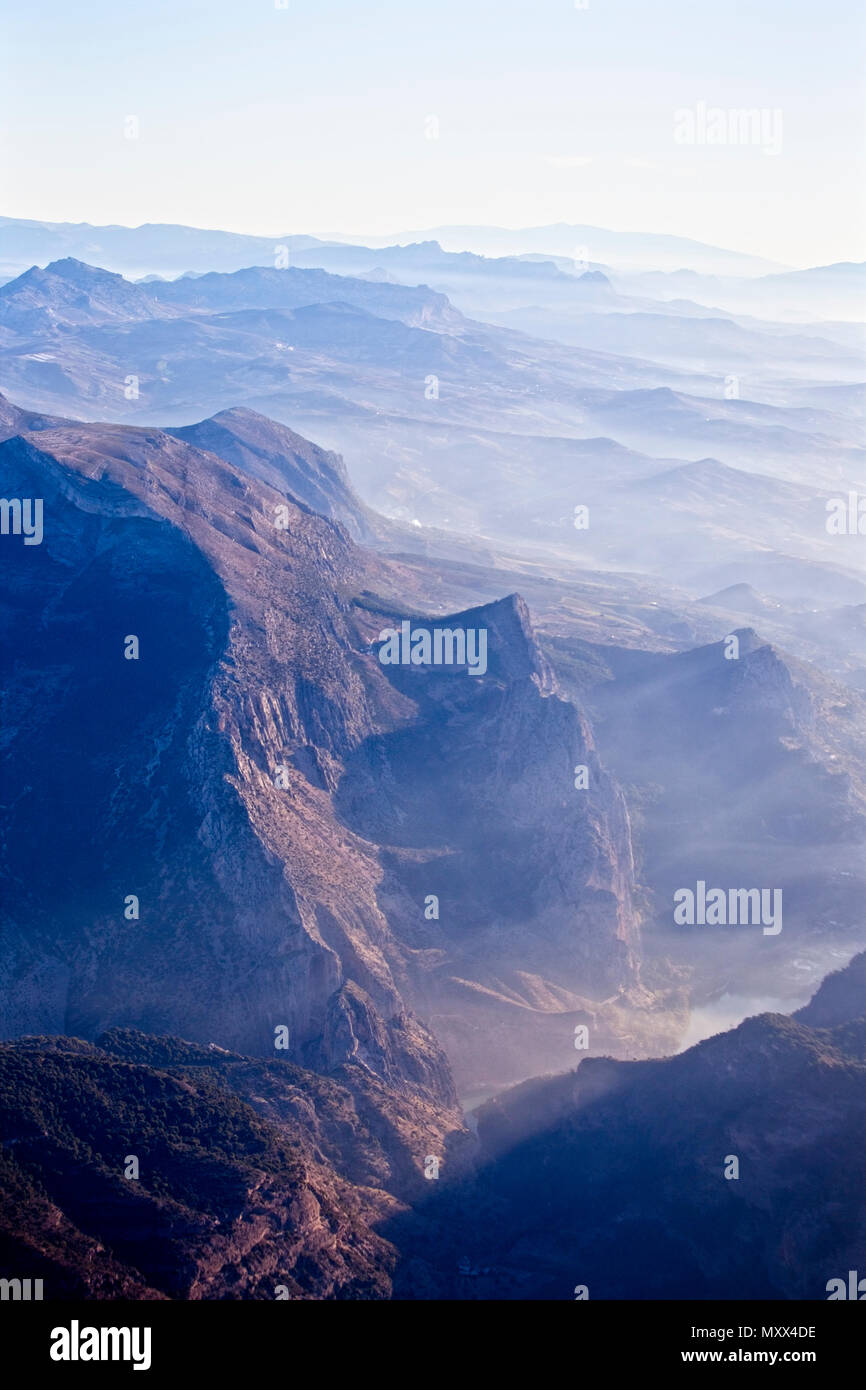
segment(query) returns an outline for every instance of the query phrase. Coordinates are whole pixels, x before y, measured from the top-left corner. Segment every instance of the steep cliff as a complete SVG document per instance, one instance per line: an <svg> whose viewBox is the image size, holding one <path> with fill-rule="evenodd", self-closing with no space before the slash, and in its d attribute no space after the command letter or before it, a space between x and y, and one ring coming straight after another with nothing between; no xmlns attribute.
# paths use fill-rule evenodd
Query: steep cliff
<svg viewBox="0 0 866 1390"><path fill-rule="evenodd" d="M351 488L343 461L337 454L323 450L290 429L251 410L237 408L220 412L215 416L192 425L169 430L169 434L215 454L236 465L244 472L290 494L297 501L321 515L343 523L355 539L372 538L381 524L380 519L363 504Z"/></svg>
<svg viewBox="0 0 866 1390"><path fill-rule="evenodd" d="M515 596L458 614L415 620L422 630L484 633L487 669L473 674L466 666L388 664L384 668L395 688L411 704L399 726L364 741L348 760L336 803L347 822L379 845L387 872L379 898L404 947L408 988L448 1050L464 1088L505 1081L532 1070L563 1069L573 1060L575 1024L593 1023L593 1048L613 1030L599 1018L599 1005L630 997L637 1014L647 999L639 986L639 938L628 817L621 794L599 762L587 720L562 695L536 644L525 602ZM400 627L404 615L359 608L359 623L381 655L378 633Z"/></svg>
<svg viewBox="0 0 866 1390"><path fill-rule="evenodd" d="M3 610L4 709L9 796L4 804L3 1032L73 1030L89 1037L112 1023L172 1030L261 1053L274 1049L274 1028L287 1026L293 1056L314 1052L321 1066L337 1065L355 1046L351 1030L324 1027L342 989L352 981L343 1014L383 1019L383 1047L367 1049L367 1064L385 1069L385 1055L412 1052L412 1079L450 1105L453 1097L444 1059L419 1024L407 1029L404 1009L381 948L388 929L375 901L376 857L335 818L327 789L341 758L374 727L376 695L347 638L345 592L362 582L365 562L341 530L219 460L157 432L67 425L0 446L6 494L44 499L45 541L31 548L9 535L7 602ZM125 658L132 636L138 639L138 659Z"/></svg>
<svg viewBox="0 0 866 1390"><path fill-rule="evenodd" d="M384 1083L442 1106L442 1131L458 1123L448 1062L426 1023L444 1042L466 1085L569 1064L574 1025L639 984L629 825L618 791L600 767L585 718L561 698L531 635L526 607L515 597L451 620L486 627L490 665L483 676L412 668L406 679L379 660L376 639L388 608L407 594L407 569L354 543L340 522L317 515L285 482L327 485L334 512L353 503L337 461L295 436L274 456L273 430L262 435L256 418L203 423L195 435L233 453L236 462L155 429L37 420L35 429L0 444L3 489L7 496L42 498L45 536L39 546L8 535L6 603L1 611L7 795L0 807L4 844L0 1027L4 1035L73 1032L91 1038L115 1024L172 1033L265 1056L287 1028L289 1056L323 1072L350 1060ZM425 917L425 896L438 896L439 925ZM28 430L32 418L10 411L7 428ZM576 790L574 771L587 767L588 787Z"/></svg>

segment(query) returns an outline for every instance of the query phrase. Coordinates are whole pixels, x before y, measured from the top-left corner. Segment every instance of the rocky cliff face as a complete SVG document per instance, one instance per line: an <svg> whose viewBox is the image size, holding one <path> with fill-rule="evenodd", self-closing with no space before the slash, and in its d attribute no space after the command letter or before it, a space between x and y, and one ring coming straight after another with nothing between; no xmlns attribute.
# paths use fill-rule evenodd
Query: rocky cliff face
<svg viewBox="0 0 866 1390"><path fill-rule="evenodd" d="M399 1020L405 1012L381 949L387 927L375 903L376 859L335 819L326 788L340 759L373 728L375 700L346 640L344 588L357 584L364 568L339 530L215 458L157 432L67 427L1 446L6 494L44 498L45 539L37 548L9 536L10 598L4 613L5 719L10 797L5 804L4 1032L74 1030L89 1035L116 1022L175 1029L261 1053L273 1048L275 1027L287 1026L294 1056L334 1043L336 1065L353 1044L345 1030L324 1028L328 1011L349 979L356 988L343 1014ZM447 1068L430 1041L415 1061L431 1091L450 1097ZM138 919L124 917L129 895L138 897ZM138 660L124 658L130 636L139 639ZM286 527L273 524L279 504L288 506Z"/></svg>
<svg viewBox="0 0 866 1390"><path fill-rule="evenodd" d="M280 491L290 493L294 500L323 516L343 523L355 539L368 539L374 536L382 523L355 495L349 483L344 463L339 455L321 449L293 431L251 410L238 408L225 411L196 424L166 431L176 437L215 454Z"/></svg>
<svg viewBox="0 0 866 1390"><path fill-rule="evenodd" d="M575 1022L596 1022L597 1005L638 989L639 940L628 817L621 794L599 762L588 723L573 705L564 700L535 642L525 603L515 596L427 623L432 628L486 633L488 669L478 674L443 666L386 665L389 679L407 703L405 715L393 729L365 740L348 760L337 803L346 821L380 846L387 872L379 896L405 950L405 967L413 997L446 1045L465 1088L518 1075L525 1069L560 1069L572 1059ZM401 627L402 614L362 612L359 621L375 645L379 632Z"/></svg>
<svg viewBox="0 0 866 1390"><path fill-rule="evenodd" d="M4 1034L70 1032L91 1038L115 1024L176 1033L263 1056L273 1052L276 1030L286 1028L292 1058L326 1072L351 1061L386 1085L429 1098L456 1124L450 1068L431 1032L461 994L495 1011L510 1051L502 1080L527 1073L526 1037L556 1018L556 1053L571 1048L570 1012L636 984L638 950L627 820L618 794L598 764L585 720L559 696L532 639L524 606L515 598L462 618L490 628L490 667L484 678L412 672L407 683L382 665L371 642L384 600L402 589L402 568L354 545L345 529L243 467L162 431L45 421L0 446L4 494L44 499L44 540L38 547L4 535L9 577L2 622L7 795L0 810L5 847L0 1022ZM466 1077L478 1075L470 1056L484 1029L474 1024L467 1035L442 1027ZM438 927L423 916L428 892L444 904ZM572 787L576 764L589 768L589 790ZM323 478L327 460L306 451Z"/></svg>

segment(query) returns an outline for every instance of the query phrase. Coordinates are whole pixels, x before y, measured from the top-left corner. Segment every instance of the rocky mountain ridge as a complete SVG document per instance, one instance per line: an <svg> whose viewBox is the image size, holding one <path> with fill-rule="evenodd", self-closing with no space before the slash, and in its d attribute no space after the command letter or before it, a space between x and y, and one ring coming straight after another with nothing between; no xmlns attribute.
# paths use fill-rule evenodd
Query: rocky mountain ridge
<svg viewBox="0 0 866 1390"><path fill-rule="evenodd" d="M502 980L522 975L534 1023L637 985L638 945L627 816L593 755L585 721L558 695L531 636L526 609L515 599L448 621L490 628L490 669L484 677L430 672L426 685L404 685L378 660L372 641L405 580L404 567L353 543L345 528L247 471L276 468L247 450L233 419L236 464L163 431L59 422L0 444L0 466L7 492L44 499L46 537L40 547L16 546L4 624L4 728L12 799L5 807L5 955L0 978L4 1034L69 1031L89 1038L114 1025L180 1033L261 1056L273 1048L276 1028L288 1028L292 1058L325 1072L352 1058L384 1082L434 1100L451 1116L455 1100L448 1064L423 1019L432 1019L431 964L451 980L462 948L459 921L447 941L430 941L417 855L447 860L436 870L439 895L453 901L458 884L473 882L473 913L486 920L486 965ZM334 459L294 436L274 482L303 471L306 485L328 482L336 509L352 502ZM422 831L426 748L442 765L430 795L463 809L436 844ZM402 848L387 821L398 771L415 823ZM505 783L519 772L527 802L525 839L516 838ZM450 1047L465 1077L478 1076L469 1038ZM510 905L496 881L505 866L526 891ZM594 774L588 791L573 790L573 768L585 756ZM55 847L50 867L36 857L35 822ZM557 870L552 847L570 839L568 876ZM477 817L489 803L499 803L486 828L488 857ZM462 755L447 761L442 740L446 732ZM138 659L125 659L129 637L138 639ZM526 738L539 740L537 766Z"/></svg>

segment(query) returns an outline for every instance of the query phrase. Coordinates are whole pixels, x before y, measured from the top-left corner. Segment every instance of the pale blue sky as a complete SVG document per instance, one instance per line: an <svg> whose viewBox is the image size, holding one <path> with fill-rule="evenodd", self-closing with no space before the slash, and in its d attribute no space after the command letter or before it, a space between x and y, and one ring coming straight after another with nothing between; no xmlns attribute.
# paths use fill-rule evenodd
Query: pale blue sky
<svg viewBox="0 0 866 1390"><path fill-rule="evenodd" d="M272 235L291 232L380 234L450 222L528 225L559 221L674 233L800 265L863 258L866 22L861 0L655 0L591 0L583 11L570 0L372 0L290 0L282 10L271 0L156 0L137 6L110 0L44 0L29 6L4 4L0 86L0 176L5 216L124 224L171 221ZM674 111L701 103L724 108L780 108L783 121L782 153L774 156L755 146L678 145L673 139ZM138 140L124 138L124 119L132 114L141 121ZM438 117L439 139L424 138L428 116Z"/></svg>

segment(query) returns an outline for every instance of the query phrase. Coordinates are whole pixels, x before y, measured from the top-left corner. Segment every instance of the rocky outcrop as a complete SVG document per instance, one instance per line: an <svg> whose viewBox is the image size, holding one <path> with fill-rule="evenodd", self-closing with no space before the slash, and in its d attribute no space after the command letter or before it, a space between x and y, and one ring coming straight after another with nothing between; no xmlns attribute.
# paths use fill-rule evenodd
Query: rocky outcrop
<svg viewBox="0 0 866 1390"><path fill-rule="evenodd" d="M73 1030L88 1037L115 1023L178 1031L262 1054L274 1048L275 1028L286 1026L295 1057L320 1040L330 1001L351 978L387 1025L405 1012L382 949L388 929L375 901L376 857L337 821L324 786L342 757L375 726L376 699L348 641L346 591L362 582L365 562L341 530L219 460L158 432L69 425L1 446L7 492L44 498L44 544L29 548L10 535L10 599L4 611L5 734L12 799L4 804L5 866L2 1025L5 1033ZM454 1098L440 1057L427 1074L420 1059L414 1074L448 1105ZM138 660L124 659L128 637L139 639ZM287 526L274 524L276 506L286 506ZM305 774L312 760L320 770L319 786ZM133 894L138 916L124 916Z"/></svg>
<svg viewBox="0 0 866 1390"><path fill-rule="evenodd" d="M227 410L199 423L166 431L176 437L215 454L280 491L290 493L294 500L321 515L342 523L355 539L372 539L382 523L360 500L351 488L343 461L339 455L323 450L285 426L246 408Z"/></svg>
<svg viewBox="0 0 866 1390"><path fill-rule="evenodd" d="M394 729L363 741L348 760L336 801L346 822L379 845L388 872L379 893L383 908L404 947L404 967L410 996L444 1042L465 1090L534 1070L561 1069L571 1061L576 1023L599 1023L598 1004L639 990L639 938L628 817L621 794L599 762L588 722L574 705L562 699L552 672L535 643L526 604L516 595L483 607L423 621L431 628L486 632L486 670L479 674L442 665L385 665L394 688L410 703ZM377 650L379 633L400 625L403 616L366 610L358 618Z"/></svg>
<svg viewBox="0 0 866 1390"><path fill-rule="evenodd" d="M638 941L628 820L621 796L599 763L586 719L562 696L533 639L526 607L517 596L441 621L485 628L489 644L485 673L384 666L375 642L407 570L354 544L340 522L319 516L284 486L304 468L346 502L336 462L292 435L280 469L273 435L245 416L195 426L196 437L233 454L233 462L160 430L46 421L0 446L6 493L43 498L45 531L39 547L8 536L8 600L1 613L7 770L14 793L0 808L6 850L0 1006L1 1032L72 1032L90 1038L115 1025L179 1034L264 1056L286 1037L292 1058L328 1071L350 1062L384 1084L432 1099L456 1119L450 1072L432 1032L442 1039L465 1084L511 1081L536 1068L569 1064L575 1024L598 1021L598 1007L638 990ZM424 912L430 894L442 904L437 918Z"/></svg>

